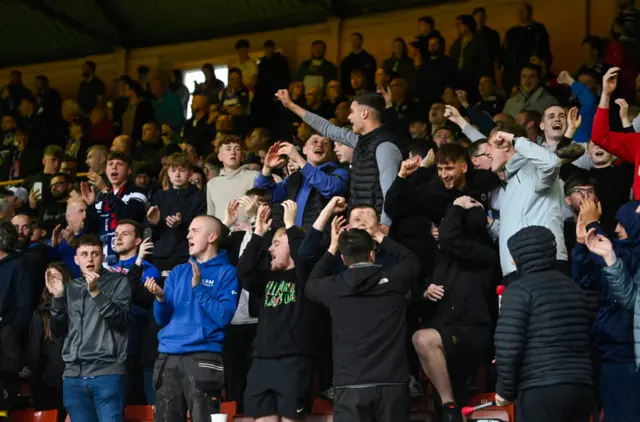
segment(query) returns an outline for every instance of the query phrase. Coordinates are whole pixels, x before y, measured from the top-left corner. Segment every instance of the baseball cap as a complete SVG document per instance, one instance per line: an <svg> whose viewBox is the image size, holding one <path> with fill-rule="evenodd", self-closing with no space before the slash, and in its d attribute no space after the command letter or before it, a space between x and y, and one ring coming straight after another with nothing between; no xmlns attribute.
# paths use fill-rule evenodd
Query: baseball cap
<svg viewBox="0 0 640 422"><path fill-rule="evenodd" d="M370 107L377 111L381 114L383 114L386 108L386 103L384 98L380 94L372 93L367 93L356 96L353 101L357 102L358 104Z"/></svg>

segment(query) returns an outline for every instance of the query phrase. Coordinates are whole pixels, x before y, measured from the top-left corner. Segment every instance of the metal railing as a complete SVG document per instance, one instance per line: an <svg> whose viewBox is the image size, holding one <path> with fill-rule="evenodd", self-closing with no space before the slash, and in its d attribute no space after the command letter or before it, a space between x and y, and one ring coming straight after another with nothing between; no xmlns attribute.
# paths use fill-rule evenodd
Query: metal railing
<svg viewBox="0 0 640 422"><path fill-rule="evenodd" d="M13 180L5 181L0 181L0 186L10 186L19 185L23 183L25 179L17 179ZM76 178L85 178L87 175L87 173L78 173Z"/></svg>

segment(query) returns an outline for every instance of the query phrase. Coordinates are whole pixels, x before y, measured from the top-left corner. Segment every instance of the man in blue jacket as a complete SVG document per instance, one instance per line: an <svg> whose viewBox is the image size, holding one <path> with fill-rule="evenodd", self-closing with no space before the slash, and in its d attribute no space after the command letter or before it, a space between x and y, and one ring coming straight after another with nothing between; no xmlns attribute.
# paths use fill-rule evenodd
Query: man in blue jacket
<svg viewBox="0 0 640 422"><path fill-rule="evenodd" d="M159 355L154 368L153 380L156 391L156 421L186 421L187 406L193 422L208 422L212 413L219 413L219 397L224 384L222 349L225 329L233 317L236 310L239 289L235 268L229 263L226 251L219 251L222 224L217 218L207 215L196 217L189 227L187 238L189 246L190 261L174 268L165 281L164 290L153 280L146 281L145 286L156 298L154 306L154 316L159 325L165 327L158 333Z"/></svg>
<svg viewBox="0 0 640 422"><path fill-rule="evenodd" d="M274 144L267 153L261 175L255 180L255 187L263 188L272 192L272 203L280 203L286 200L292 200L297 203L298 209L295 221L296 226L306 230L311 227L316 219L332 197L337 196L347 196L349 185L349 171L331 160L332 152L331 142L325 137L318 135L313 135L304 143L302 151L304 155L300 154L294 145L284 142ZM284 157L298 166L301 170L289 175L283 182L275 183L272 176L272 171L285 165L286 161ZM275 207L272 211L272 217L277 226L281 225L281 211Z"/></svg>
<svg viewBox="0 0 640 422"><path fill-rule="evenodd" d="M636 357L634 353L634 325L633 306L627 307L628 302L617 297L607 279L614 272L599 253L590 253L587 232L594 230L599 237L606 239L607 235L600 222L601 211L592 200L586 198L582 202L577 225L577 243L572 254L572 274L575 281L585 290L601 290L599 310L592 328L592 342L600 362L599 390L603 408L608 422L618 422L634 420L640 412L640 403L637 399L640 388L640 373L636 369ZM640 262L640 216L636 211L640 205L640 201L633 201L619 208L616 218L618 222L616 229L618 239L612 242L614 257L624 265L626 272L632 278L637 274Z"/></svg>

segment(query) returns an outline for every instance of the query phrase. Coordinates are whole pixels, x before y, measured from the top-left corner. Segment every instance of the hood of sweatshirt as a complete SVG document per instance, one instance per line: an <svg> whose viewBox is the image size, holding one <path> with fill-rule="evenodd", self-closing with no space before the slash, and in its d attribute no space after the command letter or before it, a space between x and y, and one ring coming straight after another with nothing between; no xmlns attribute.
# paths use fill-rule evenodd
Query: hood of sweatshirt
<svg viewBox="0 0 640 422"><path fill-rule="evenodd" d="M383 268L381 265L366 263L358 263L353 266L343 273L343 279L349 292L355 294L362 294L371 290L382 283L389 282L382 275Z"/></svg>
<svg viewBox="0 0 640 422"><path fill-rule="evenodd" d="M220 172L220 176L223 176L227 178L232 178L243 172L248 170L252 170L250 169L248 164L244 164L246 165L242 165L236 169L231 171L227 171L223 168Z"/></svg>
<svg viewBox="0 0 640 422"><path fill-rule="evenodd" d="M640 206L640 201L635 200L628 203L619 208L616 215L616 219L624 228L628 236L628 239L619 241L620 243L633 246L634 248L640 244L640 215L636 211Z"/></svg>

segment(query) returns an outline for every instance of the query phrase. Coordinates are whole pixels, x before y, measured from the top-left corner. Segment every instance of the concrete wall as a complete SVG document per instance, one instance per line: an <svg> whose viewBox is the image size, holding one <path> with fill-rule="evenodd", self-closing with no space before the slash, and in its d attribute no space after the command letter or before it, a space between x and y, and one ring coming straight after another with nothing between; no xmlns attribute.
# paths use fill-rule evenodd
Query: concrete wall
<svg viewBox="0 0 640 422"><path fill-rule="evenodd" d="M366 49L380 61L389 55L393 38L401 36L408 40L412 39L417 29L417 17L430 14L436 21L436 25L446 38L448 48L455 38L455 16L464 13L470 13L476 6L483 6L487 9L489 25L503 34L516 20L516 11L518 0L468 0L428 7L360 17L340 21L336 19L324 23L295 28L209 40L116 52L110 54L88 57L97 63L97 73L107 84L112 95L115 91L115 78L124 73L135 74L135 69L142 64L148 65L152 70L177 68L188 69L198 68L202 63L229 64L233 62L235 54L233 48L235 41L241 37L249 39L255 51L259 53L264 39L272 39L288 58L292 69L309 56L311 41L322 38L327 44L327 58L336 62L350 50L350 33L357 31L364 35ZM615 0L534 0L534 19L544 22L550 34L555 72L565 69L574 70L578 66L580 42L587 32L587 17L590 17L591 33L606 36L615 13ZM54 87L60 90L64 97L73 97L80 81L80 68L84 59L47 63L22 67L24 81L30 88L36 74L46 74ZM7 84L9 69L0 69L0 84Z"/></svg>

